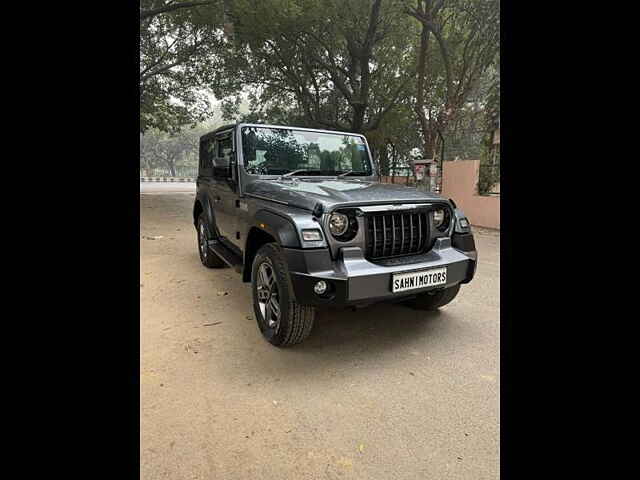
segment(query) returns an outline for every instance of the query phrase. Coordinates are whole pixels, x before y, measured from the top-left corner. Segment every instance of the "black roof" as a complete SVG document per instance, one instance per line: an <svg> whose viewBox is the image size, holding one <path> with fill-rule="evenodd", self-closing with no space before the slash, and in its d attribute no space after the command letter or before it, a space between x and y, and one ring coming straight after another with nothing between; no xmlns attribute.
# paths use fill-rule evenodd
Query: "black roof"
<svg viewBox="0 0 640 480"><path fill-rule="evenodd" d="M203 139L216 134L221 131L229 129L234 127L239 124L238 123L234 123L232 124L228 124L221 126L216 129L201 136L200 138Z"/></svg>
<svg viewBox="0 0 640 480"><path fill-rule="evenodd" d="M299 127L287 125L273 125L266 123L257 123L237 122L235 123L223 125L212 131L207 133L200 137L202 139L209 138L207 137L213 136L222 131L230 129L235 127L241 124L246 124L251 126L255 126L264 125L265 127L278 128L289 128L306 130L310 130L322 132L333 133L340 133L352 135L365 136L362 134L330 130L317 129L315 128Z"/></svg>

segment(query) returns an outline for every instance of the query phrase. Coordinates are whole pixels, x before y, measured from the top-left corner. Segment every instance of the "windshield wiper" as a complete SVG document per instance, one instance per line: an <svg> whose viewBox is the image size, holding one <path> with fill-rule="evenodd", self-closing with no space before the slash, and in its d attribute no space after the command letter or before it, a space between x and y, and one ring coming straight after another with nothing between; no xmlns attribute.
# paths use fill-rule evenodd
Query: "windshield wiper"
<svg viewBox="0 0 640 480"><path fill-rule="evenodd" d="M330 172L321 170L313 169L297 169L292 171L285 174L279 175L279 179L292 176L298 173L305 172L311 172L319 174L325 174L329 176L335 175L337 178L346 176L354 171L353 170L349 170L336 175L335 173Z"/></svg>
<svg viewBox="0 0 640 480"><path fill-rule="evenodd" d="M280 175L280 178L288 177L293 175L297 173L309 171L315 171L317 170L305 169L297 169L282 175Z"/></svg>

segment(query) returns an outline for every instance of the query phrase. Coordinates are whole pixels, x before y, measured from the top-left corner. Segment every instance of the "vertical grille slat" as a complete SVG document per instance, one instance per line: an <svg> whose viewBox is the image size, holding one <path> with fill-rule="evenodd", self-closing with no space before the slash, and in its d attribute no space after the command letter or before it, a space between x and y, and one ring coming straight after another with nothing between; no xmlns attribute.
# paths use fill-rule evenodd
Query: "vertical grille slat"
<svg viewBox="0 0 640 480"><path fill-rule="evenodd" d="M383 237L382 252L382 256L385 256L386 240L387 240L386 229L386 215L382 215L382 221Z"/></svg>
<svg viewBox="0 0 640 480"><path fill-rule="evenodd" d="M391 215L392 225L392 234L391 239L392 237L391 248L391 256L393 256L395 252L396 235L395 226L395 215Z"/></svg>
<svg viewBox="0 0 640 480"><path fill-rule="evenodd" d="M413 232L413 214L409 214L410 224L410 233L409 231L410 239L409 252L411 252L413 247L413 237L414 239Z"/></svg>
<svg viewBox="0 0 640 480"><path fill-rule="evenodd" d="M365 258L384 258L423 253L429 244L430 235L428 217L426 213L422 212L418 213L405 211L396 213L380 212L371 213L365 216L365 222L367 230L366 237L367 241L365 254Z"/></svg>
<svg viewBox="0 0 640 480"><path fill-rule="evenodd" d="M369 223L374 225L373 226L373 241L372 256L376 256L377 237L376 232L376 218L374 217L372 218L371 218Z"/></svg>

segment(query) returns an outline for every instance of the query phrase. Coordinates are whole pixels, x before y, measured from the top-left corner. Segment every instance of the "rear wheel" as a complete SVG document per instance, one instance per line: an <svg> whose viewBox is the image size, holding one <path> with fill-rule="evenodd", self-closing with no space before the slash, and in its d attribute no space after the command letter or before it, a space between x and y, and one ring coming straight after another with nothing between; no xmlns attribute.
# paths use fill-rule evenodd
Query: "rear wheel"
<svg viewBox="0 0 640 480"><path fill-rule="evenodd" d="M273 242L261 247L255 256L252 268L252 287L254 311L259 328L264 337L275 346L283 347L300 343L307 338L312 329L316 311L313 306L299 305L293 298L287 277L287 267L279 246Z"/></svg>
<svg viewBox="0 0 640 480"><path fill-rule="evenodd" d="M406 305L419 310L435 310L451 302L457 295L460 289L460 284L448 288L426 292L419 295L415 298L404 302Z"/></svg>
<svg viewBox="0 0 640 480"><path fill-rule="evenodd" d="M208 248L209 234L208 235L209 230L207 224L206 218L204 213L201 213L198 218L197 229L198 247L200 259L203 265L208 268L221 268L226 266L226 263L221 259L212 251Z"/></svg>

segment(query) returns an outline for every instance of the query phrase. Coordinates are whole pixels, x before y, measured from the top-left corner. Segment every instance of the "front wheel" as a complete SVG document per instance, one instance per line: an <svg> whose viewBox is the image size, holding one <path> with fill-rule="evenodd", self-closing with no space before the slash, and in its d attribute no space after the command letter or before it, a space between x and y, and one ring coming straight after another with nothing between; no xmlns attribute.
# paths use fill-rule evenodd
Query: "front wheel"
<svg viewBox="0 0 640 480"><path fill-rule="evenodd" d="M307 338L313 327L316 309L312 306L299 305L293 298L287 277L287 267L279 246L273 242L262 246L255 256L252 267L252 287L254 311L258 325L263 336L271 343L276 346L283 347L300 343Z"/></svg>
<svg viewBox="0 0 640 480"><path fill-rule="evenodd" d="M460 284L448 288L426 292L419 295L414 299L405 302L406 305L419 310L435 310L451 302L457 295L460 289Z"/></svg>

